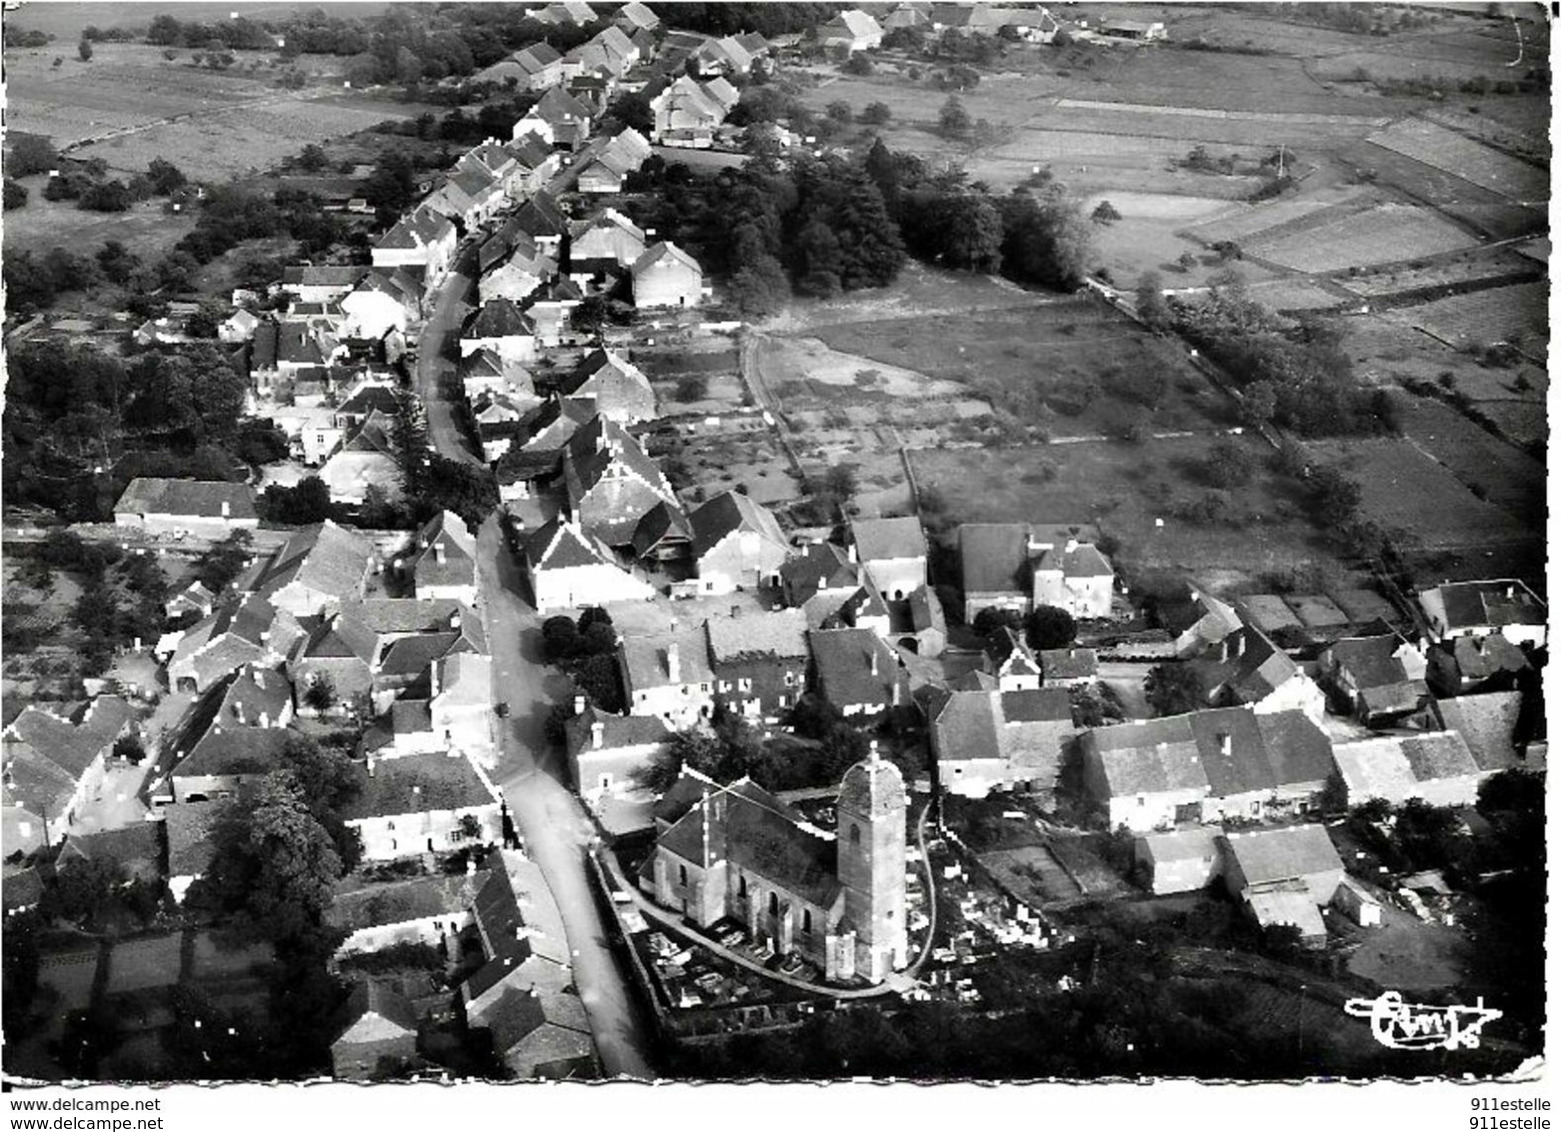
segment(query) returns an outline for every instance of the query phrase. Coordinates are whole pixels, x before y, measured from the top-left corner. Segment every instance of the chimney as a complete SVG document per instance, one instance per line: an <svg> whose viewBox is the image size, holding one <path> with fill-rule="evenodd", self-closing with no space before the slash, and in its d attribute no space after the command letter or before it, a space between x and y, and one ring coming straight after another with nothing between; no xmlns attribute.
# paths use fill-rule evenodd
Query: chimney
<svg viewBox="0 0 1561 1132"><path fill-rule="evenodd" d="M901 682L897 679L893 682L891 698L891 705L895 707L900 706L901 700Z"/></svg>
<svg viewBox="0 0 1561 1132"><path fill-rule="evenodd" d="M1510 601L1514 599L1515 595L1515 587L1510 585L1506 587L1506 600Z"/></svg>
<svg viewBox="0 0 1561 1132"><path fill-rule="evenodd" d="M876 677L879 673L879 660L876 648L870 650L870 670L872 675Z"/></svg>
<svg viewBox="0 0 1561 1132"><path fill-rule="evenodd" d="M1222 733L1218 735L1221 757L1227 759L1232 756L1232 736L1227 733Z"/></svg>
<svg viewBox="0 0 1561 1132"><path fill-rule="evenodd" d="M458 630L461 626L461 616L459 608L451 612L448 623L451 630Z"/></svg>
<svg viewBox="0 0 1561 1132"><path fill-rule="evenodd" d="M591 741L592 749L601 749L603 745L605 726L603 722L598 721L591 724Z"/></svg>
<svg viewBox="0 0 1561 1132"><path fill-rule="evenodd" d="M573 701L573 709L576 716L583 714L586 707L586 697L582 694L575 694Z"/></svg>
<svg viewBox="0 0 1561 1132"><path fill-rule="evenodd" d="M869 746L869 762L876 763L880 761L879 744L878 739L871 739Z"/></svg>
<svg viewBox="0 0 1561 1132"><path fill-rule="evenodd" d="M436 564L443 565L445 562L445 547L442 542L434 545L434 551Z"/></svg>
<svg viewBox="0 0 1561 1132"><path fill-rule="evenodd" d="M220 505L221 509L221 516L228 519L231 515L231 506L229 501L223 500Z"/></svg>
<svg viewBox="0 0 1561 1132"><path fill-rule="evenodd" d="M474 857L468 856L466 863L466 875L471 876L475 874L476 870L476 863Z"/></svg>
<svg viewBox="0 0 1561 1132"><path fill-rule="evenodd" d="M366 768L368 776L371 778L375 777L376 758L372 755L368 756Z"/></svg>
<svg viewBox="0 0 1561 1132"><path fill-rule="evenodd" d="M1065 543L1065 553L1071 553L1078 549L1079 544L1077 539L1070 536Z"/></svg>
<svg viewBox="0 0 1561 1132"><path fill-rule="evenodd" d="M680 683L680 662L678 645L674 642L667 647L667 668L669 683Z"/></svg>
<svg viewBox="0 0 1561 1132"><path fill-rule="evenodd" d="M853 562L858 562L858 552L854 540L851 545L847 548L849 560Z"/></svg>
<svg viewBox="0 0 1561 1132"><path fill-rule="evenodd" d="M268 728L270 725L270 719L269 712L262 712L259 717L259 726L263 728Z"/></svg>

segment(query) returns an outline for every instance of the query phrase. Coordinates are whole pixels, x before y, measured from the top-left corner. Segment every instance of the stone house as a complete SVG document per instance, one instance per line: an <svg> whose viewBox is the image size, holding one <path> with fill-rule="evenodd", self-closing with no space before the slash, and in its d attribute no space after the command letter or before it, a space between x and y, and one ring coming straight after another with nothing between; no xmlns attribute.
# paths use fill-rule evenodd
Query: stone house
<svg viewBox="0 0 1561 1132"><path fill-rule="evenodd" d="M585 355L573 371L560 383L559 394L565 397L594 401L597 411L614 423L627 425L655 419L658 415L656 397L649 380L644 373L616 352L608 349L597 349Z"/></svg>
<svg viewBox="0 0 1561 1132"><path fill-rule="evenodd" d="M696 307L705 299L704 276L698 261L671 242L660 241L647 249L630 269L634 307L640 309Z"/></svg>
<svg viewBox="0 0 1561 1132"><path fill-rule="evenodd" d="M912 516L886 519L855 519L850 522L850 546L854 556L886 599L900 600L927 583L927 542L918 518Z"/></svg>
<svg viewBox="0 0 1561 1132"><path fill-rule="evenodd" d="M501 840L501 805L498 792L482 770L463 754L438 752L371 760L357 770L359 793L342 809L343 824L357 830L363 842L365 860L388 860L427 853L448 853L469 845L493 844Z"/></svg>
<svg viewBox="0 0 1561 1132"><path fill-rule="evenodd" d="M578 428L564 446L563 476L570 513L583 531L611 547L629 546L641 517L661 503L677 504L676 495L657 464L647 456L638 442L621 427L599 413L586 424Z"/></svg>
<svg viewBox="0 0 1561 1132"><path fill-rule="evenodd" d="M880 718L890 710L910 703L910 678L902 659L879 635L868 629L809 630L808 638L813 660L814 689L849 718L862 717L864 721Z"/></svg>
<svg viewBox="0 0 1561 1132"><path fill-rule="evenodd" d="M407 565L413 580L414 595L418 600L449 599L471 605L476 603L477 589L476 540L466 522L449 510L433 516L417 533L411 558Z"/></svg>
<svg viewBox="0 0 1561 1132"><path fill-rule="evenodd" d="M372 978L354 983L346 1005L340 1031L331 1045L333 1076L339 1080L366 1081L393 1075L417 1057L417 1020L409 1001L387 983Z"/></svg>
<svg viewBox="0 0 1561 1132"><path fill-rule="evenodd" d="M972 672L947 689L929 687L918 695L926 707L929 740L941 789L948 794L980 798L995 790L1051 791L1055 788L1064 749L1076 733L1067 691L1058 687L1001 691L994 676Z"/></svg>
<svg viewBox="0 0 1561 1132"><path fill-rule="evenodd" d="M1144 835L1134 839L1134 867L1145 885L1153 895L1166 895L1205 890L1220 876L1221 856L1218 840L1222 831L1213 825Z"/></svg>
<svg viewBox="0 0 1561 1132"><path fill-rule="evenodd" d="M706 500L688 516L693 532L691 551L701 593L722 594L744 587L756 587L777 582L780 565L789 557L791 549L776 519L769 510L745 494L728 491Z"/></svg>
<svg viewBox="0 0 1561 1132"><path fill-rule="evenodd" d="M574 523L558 518L537 530L525 543L524 565L537 611L547 613L619 601L649 600L656 591L648 582L617 563L609 549Z"/></svg>
<svg viewBox="0 0 1561 1132"><path fill-rule="evenodd" d="M672 628L665 634L625 637L619 647L618 657L629 714L660 717L675 729L681 730L709 717L714 707L715 679L704 628Z"/></svg>
<svg viewBox="0 0 1561 1132"><path fill-rule="evenodd" d="M1484 637L1498 633L1516 646L1544 647L1547 639L1547 610L1545 605L1524 582L1516 579L1495 579L1479 581L1449 583L1419 593L1419 603L1433 640L1442 641L1465 637Z"/></svg>
<svg viewBox="0 0 1561 1132"><path fill-rule="evenodd" d="M1318 943L1326 938L1326 928L1318 908L1331 903L1344 877L1343 865L1324 827L1315 823L1241 833L1228 832L1219 839L1222 873L1228 893L1245 904L1260 926L1287 925L1300 928L1303 941Z"/></svg>
<svg viewBox="0 0 1561 1132"><path fill-rule="evenodd" d="M255 530L259 525L259 517L255 509L253 491L247 483L138 477L131 480L114 506L115 525L156 534L187 532L217 540L239 529Z"/></svg>
<svg viewBox="0 0 1561 1132"><path fill-rule="evenodd" d="M134 716L128 702L117 696L99 696L81 714L67 717L33 704L24 708L0 734L0 750L3 754L3 782L0 786L0 811L3 815L3 842L7 853L20 850L26 852L62 841L82 810L102 789L115 742L134 728Z"/></svg>
<svg viewBox="0 0 1561 1132"><path fill-rule="evenodd" d="M637 715L620 716L605 713L581 696L576 698L576 713L565 726L565 746L574 783L582 797L595 801L605 796L632 797L642 793L636 785L636 774L649 767L672 733L666 721L659 716Z"/></svg>
<svg viewBox="0 0 1561 1132"><path fill-rule="evenodd" d="M1398 635L1391 633L1367 637L1342 638L1322 651L1318 659L1319 679L1330 687L1358 721L1368 726L1386 725L1419 709L1430 696L1425 679L1427 662L1424 652Z"/></svg>
<svg viewBox="0 0 1561 1132"><path fill-rule="evenodd" d="M774 723L795 704L805 689L809 654L806 619L801 610L785 610L708 620L705 626L715 684L714 701L733 714L763 723Z"/></svg>

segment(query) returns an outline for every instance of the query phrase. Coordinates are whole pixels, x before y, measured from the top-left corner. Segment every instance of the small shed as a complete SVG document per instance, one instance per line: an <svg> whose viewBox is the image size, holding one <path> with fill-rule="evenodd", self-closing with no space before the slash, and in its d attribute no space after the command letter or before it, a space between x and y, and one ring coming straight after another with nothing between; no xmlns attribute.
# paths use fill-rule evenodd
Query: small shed
<svg viewBox="0 0 1561 1132"><path fill-rule="evenodd" d="M1220 858L1217 843L1221 830L1217 827L1198 827L1190 829L1142 836L1134 841L1134 863L1149 891L1155 895L1166 895L1199 890L1208 887L1219 874Z"/></svg>

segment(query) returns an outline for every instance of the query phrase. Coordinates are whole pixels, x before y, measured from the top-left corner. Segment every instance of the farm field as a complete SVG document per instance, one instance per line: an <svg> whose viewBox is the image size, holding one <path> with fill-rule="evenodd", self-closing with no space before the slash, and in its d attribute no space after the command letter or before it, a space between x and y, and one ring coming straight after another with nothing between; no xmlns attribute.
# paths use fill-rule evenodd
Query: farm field
<svg viewBox="0 0 1561 1132"><path fill-rule="evenodd" d="M194 227L194 215L172 215L162 212L163 200L156 198L134 204L127 212L115 214L77 210L75 201L48 201L42 196L46 175L20 179L30 194L26 206L6 212L4 223L6 244L23 251L44 252L55 246L63 246L77 252L94 251L108 240L119 240L133 253L145 259L166 252Z"/></svg>
<svg viewBox="0 0 1561 1132"><path fill-rule="evenodd" d="M1454 285L1474 281L1538 275L1543 269L1541 264L1511 248L1498 248L1493 250L1475 249L1461 256L1440 259L1423 267L1401 266L1339 278L1338 284L1351 293L1368 298Z"/></svg>
<svg viewBox="0 0 1561 1132"><path fill-rule="evenodd" d="M1248 485L1231 493L1232 508L1251 516L1245 526L1201 525L1173 517L1177 506L1201 498L1207 490L1188 473L1189 464L1204 457L1211 441L1203 437L1149 440L1135 447L1109 442L954 451L916 450L911 459L923 494L932 489L943 499L944 513L957 522L1029 521L1046 523L1091 521L1120 544L1113 558L1128 575L1167 570L1213 590L1261 583L1264 575L1311 562L1330 567L1339 565L1324 536L1307 518L1289 483L1261 469ZM1254 456L1263 459L1269 450L1257 440L1249 440Z"/></svg>
<svg viewBox="0 0 1561 1132"><path fill-rule="evenodd" d="M1422 201L1477 229L1492 239L1505 239L1546 231L1547 217L1545 208L1525 206L1470 181L1389 149L1362 140L1342 142L1336 150L1336 156L1345 163L1369 175L1380 185L1394 187L1416 200Z"/></svg>
<svg viewBox="0 0 1561 1132"><path fill-rule="evenodd" d="M1349 301L1347 296L1339 292L1330 285L1300 279L1282 278L1267 282L1249 283L1248 290L1250 297L1277 312L1325 310ZM1243 274L1248 274L1244 265Z"/></svg>
<svg viewBox="0 0 1561 1132"><path fill-rule="evenodd" d="M1520 202L1532 203L1549 199L1549 178L1545 170L1502 153L1443 126L1427 121L1410 119L1368 136L1368 142L1420 161Z"/></svg>
<svg viewBox="0 0 1561 1132"><path fill-rule="evenodd" d="M790 303L787 308L758 325L760 330L774 334L789 334L828 326L874 319L889 319L1035 306L1040 296L998 277L942 270L910 260L893 283L883 289L852 292L827 300Z"/></svg>
<svg viewBox="0 0 1561 1132"><path fill-rule="evenodd" d="M1540 532L1545 521L1545 464L1489 433L1448 404L1430 398L1405 398L1399 414L1405 436L1452 472L1470 490L1504 509L1531 532Z"/></svg>
<svg viewBox="0 0 1561 1132"><path fill-rule="evenodd" d="M1409 439L1373 438L1308 443L1308 449L1335 466L1359 484L1362 490L1361 515L1385 528L1411 532L1415 540L1428 550L1461 549L1520 542L1536 537L1534 529L1490 502L1481 500L1450 471Z"/></svg>
<svg viewBox="0 0 1561 1132"><path fill-rule="evenodd" d="M1531 96L1496 96L1469 102L1463 106L1443 106L1425 110L1424 117L1441 125L1473 135L1486 144L1540 162L1548 162L1551 154L1548 132L1548 108L1542 99Z"/></svg>
<svg viewBox="0 0 1561 1132"><path fill-rule="evenodd" d="M1210 277L1227 266L1208 254L1203 244L1187 238L1186 230L1177 225L1227 213L1248 206L1216 198L1127 191L1094 192L1082 201L1086 215L1092 214L1100 202L1108 200L1123 218L1094 226L1096 261L1121 286L1130 286L1144 270L1160 270L1167 287L1191 287L1205 285ZM1252 264L1243 269L1250 282L1272 274L1260 265ZM1184 271L1177 262L1182 254L1190 252L1199 258L1195 265Z"/></svg>
<svg viewBox="0 0 1561 1132"><path fill-rule="evenodd" d="M25 4L16 11L6 13L6 22L21 30L36 30L73 40L86 26L144 28L158 11L137 0L109 2ZM326 1L322 3L253 2L215 2L211 0L179 0L179 18L188 21L208 21L227 18L231 12L252 20L284 17L296 11L318 9L332 16L373 15L387 7L385 0Z"/></svg>
<svg viewBox="0 0 1561 1132"><path fill-rule="evenodd" d="M1387 316L1426 330L1454 347L1469 344L1481 346L1500 341L1512 343L1532 358L1543 360L1549 337L1548 308L1548 283L1535 282L1459 295L1392 312Z"/></svg>
<svg viewBox="0 0 1561 1132"><path fill-rule="evenodd" d="M1347 186L1330 186L1324 189L1253 205L1232 205L1230 211L1208 217L1189 226L1188 233L1208 244L1226 240L1241 241L1283 225L1299 221L1326 208L1345 206L1364 197L1363 189Z"/></svg>
<svg viewBox="0 0 1561 1132"><path fill-rule="evenodd" d="M1197 428L1224 421L1225 405L1220 395L1175 347L1092 298L1070 298L1019 309L868 322L821 328L818 336L832 348L963 385L1026 424L1059 436L1098 436L1119 425L1128 402L1103 388L1148 373L1165 379L1151 423L1156 430Z"/></svg>
<svg viewBox="0 0 1561 1132"><path fill-rule="evenodd" d="M1261 236L1247 243L1246 252L1302 272L1331 272L1351 267L1406 260L1476 246L1476 239L1429 210L1414 205L1385 203L1330 223L1312 227L1276 238Z"/></svg>

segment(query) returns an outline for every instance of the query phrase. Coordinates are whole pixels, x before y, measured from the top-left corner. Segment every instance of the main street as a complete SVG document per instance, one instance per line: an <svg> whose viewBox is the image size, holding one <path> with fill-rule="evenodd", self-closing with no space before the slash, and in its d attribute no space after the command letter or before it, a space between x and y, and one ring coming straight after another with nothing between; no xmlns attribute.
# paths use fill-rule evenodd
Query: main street
<svg viewBox="0 0 1561 1132"><path fill-rule="evenodd" d="M499 760L495 775L528 853L542 870L564 922L575 984L587 1013L603 1067L609 1075L651 1079L651 1043L631 990L612 950L587 870L587 849L596 832L581 803L565 784L567 774L543 733L550 708L573 693L569 679L541 660L540 616L524 601L520 567L506 546L497 513L489 517L478 533L479 600L492 659L495 702L508 704L508 716L498 721ZM479 466L455 419L454 408L442 395L439 378L453 364L446 350L459 331L471 289L475 252L466 244L436 296L419 342L416 384L426 410L430 441L443 456Z"/></svg>

